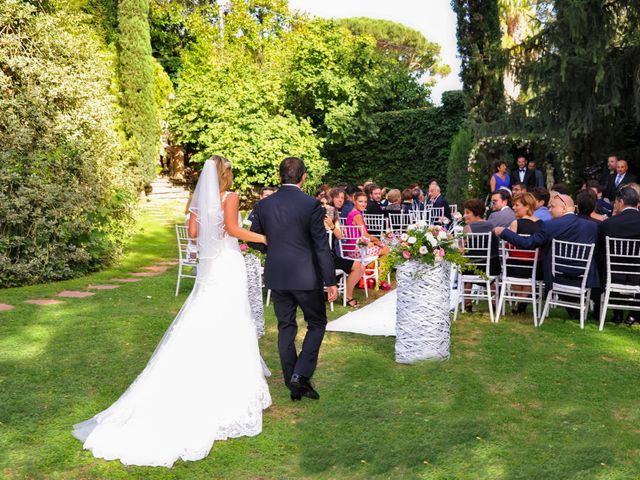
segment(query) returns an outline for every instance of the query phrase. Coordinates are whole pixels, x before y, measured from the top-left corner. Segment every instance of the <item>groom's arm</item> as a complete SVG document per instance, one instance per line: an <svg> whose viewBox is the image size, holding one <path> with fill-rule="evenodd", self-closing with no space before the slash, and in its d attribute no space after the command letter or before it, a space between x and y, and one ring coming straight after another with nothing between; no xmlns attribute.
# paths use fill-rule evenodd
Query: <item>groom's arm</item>
<svg viewBox="0 0 640 480"><path fill-rule="evenodd" d="M260 203L255 205L253 212L253 217L250 229L250 231L261 234L264 234L264 230L260 218ZM252 248L263 253L267 253L267 247L265 244L261 243L248 242L248 245Z"/></svg>
<svg viewBox="0 0 640 480"><path fill-rule="evenodd" d="M321 206L320 202L316 202L310 218L310 234L313 244L312 246L315 252L317 257L321 275L323 282L326 286L335 286L337 283L335 272L335 263L329 247L327 233L324 225L325 209Z"/></svg>

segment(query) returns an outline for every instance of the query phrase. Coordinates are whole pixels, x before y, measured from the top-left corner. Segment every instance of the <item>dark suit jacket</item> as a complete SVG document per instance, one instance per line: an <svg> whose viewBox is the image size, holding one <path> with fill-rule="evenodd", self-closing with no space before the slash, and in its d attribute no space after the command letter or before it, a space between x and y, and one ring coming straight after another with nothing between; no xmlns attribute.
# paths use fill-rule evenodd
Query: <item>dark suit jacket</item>
<svg viewBox="0 0 640 480"><path fill-rule="evenodd" d="M525 168L525 174L523 183L529 188L535 186L535 174L526 167ZM510 172L511 184L512 185L516 183L520 183L519 169L517 168Z"/></svg>
<svg viewBox="0 0 640 480"><path fill-rule="evenodd" d="M254 219L251 227L252 231L266 235L268 243L266 250L267 255L264 275L266 287L275 290L313 290L336 284L334 260L327 239L327 235L324 225L325 210L317 200L305 194L295 186L282 186L277 192L260 201L254 209ZM263 244L251 245L264 251Z"/></svg>
<svg viewBox="0 0 640 480"><path fill-rule="evenodd" d="M432 206L434 208L444 208L444 216L450 220L451 220L451 211L450 206L445 198L441 195L439 195L435 200L433 203L430 198L427 203L427 204Z"/></svg>
<svg viewBox="0 0 640 480"><path fill-rule="evenodd" d="M385 213L384 212L381 205L377 202L370 199L369 199L367 203L367 206L364 213L370 215L382 215Z"/></svg>
<svg viewBox="0 0 640 480"><path fill-rule="evenodd" d="M609 177L607 184L607 191L603 193L603 197L608 198L611 203L613 203L615 199L615 196L620 187L626 184L636 182L637 179L636 176L627 171L625 175L622 179L616 188L615 181L617 177L617 173L611 174Z"/></svg>
<svg viewBox="0 0 640 480"><path fill-rule="evenodd" d="M537 169L533 171L533 175L530 176L530 182L527 186L529 191L532 187L545 187L545 184L543 172Z"/></svg>
<svg viewBox="0 0 640 480"><path fill-rule="evenodd" d="M624 210L619 214L605 220L599 225L599 234L596 255L597 262L600 272L601 278L605 278L606 273L605 269L606 257L606 236L627 239L640 239L640 212L634 208L628 210ZM611 278L616 283L625 283L632 280L635 277L627 278Z"/></svg>
<svg viewBox="0 0 640 480"><path fill-rule="evenodd" d="M598 223L581 218L575 215L568 215L542 222L539 231L528 237L522 237L506 228L500 236L505 240L520 248L530 249L540 247L542 253L544 277L546 288L550 289L553 281L552 272L552 242L554 238L559 240L580 243L596 243L598 236ZM587 287L596 288L600 286L598 270L593 260L588 274L587 281Z"/></svg>

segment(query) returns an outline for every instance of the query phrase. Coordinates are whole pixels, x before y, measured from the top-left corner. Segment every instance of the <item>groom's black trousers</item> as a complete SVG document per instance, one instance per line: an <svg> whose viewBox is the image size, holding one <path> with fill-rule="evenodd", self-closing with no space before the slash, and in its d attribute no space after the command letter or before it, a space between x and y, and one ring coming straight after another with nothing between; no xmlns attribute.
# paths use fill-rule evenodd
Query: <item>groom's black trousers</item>
<svg viewBox="0 0 640 480"><path fill-rule="evenodd" d="M316 368L320 346L323 339L327 323L324 293L322 289L315 290L272 290L272 296L274 304L274 309L278 322L278 346L285 383L288 387L291 377L294 373L311 378ZM300 306L308 326L300 354L297 354L295 343L298 327L296 319L297 306Z"/></svg>

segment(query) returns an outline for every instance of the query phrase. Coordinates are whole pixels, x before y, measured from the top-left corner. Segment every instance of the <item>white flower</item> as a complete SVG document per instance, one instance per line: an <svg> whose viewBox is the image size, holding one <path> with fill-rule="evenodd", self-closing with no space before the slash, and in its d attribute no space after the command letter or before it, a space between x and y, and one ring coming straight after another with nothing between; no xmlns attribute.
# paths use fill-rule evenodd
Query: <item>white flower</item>
<svg viewBox="0 0 640 480"><path fill-rule="evenodd" d="M400 237L401 241L407 241L408 237L409 238L407 234L406 233L402 233Z"/></svg>
<svg viewBox="0 0 640 480"><path fill-rule="evenodd" d="M407 242L410 244L415 244L417 240L416 237L410 236L412 237L408 237Z"/></svg>
<svg viewBox="0 0 640 480"><path fill-rule="evenodd" d="M440 232L438 234L438 239L443 240L445 240L447 238L447 234L445 230L440 230Z"/></svg>
<svg viewBox="0 0 640 480"><path fill-rule="evenodd" d="M424 220L419 220L416 222L416 226L420 228L423 228L427 226L427 222Z"/></svg>
<svg viewBox="0 0 640 480"><path fill-rule="evenodd" d="M438 243L436 239L432 233L430 232L429 231L426 235L426 239L431 245L433 247L437 246Z"/></svg>
<svg viewBox="0 0 640 480"><path fill-rule="evenodd" d="M407 226L407 231L412 231L417 229L417 226L414 224L410 224L412 225Z"/></svg>
<svg viewBox="0 0 640 480"><path fill-rule="evenodd" d="M423 245L423 246L420 247L419 250L420 255L425 255L429 252L428 251L427 247Z"/></svg>
<svg viewBox="0 0 640 480"><path fill-rule="evenodd" d="M459 221L462 219L462 214L459 212L455 212L453 215L454 220Z"/></svg>
<svg viewBox="0 0 640 480"><path fill-rule="evenodd" d="M444 257L439 256L441 255L436 255L435 257L435 261L438 262L439 262L443 261Z"/></svg>

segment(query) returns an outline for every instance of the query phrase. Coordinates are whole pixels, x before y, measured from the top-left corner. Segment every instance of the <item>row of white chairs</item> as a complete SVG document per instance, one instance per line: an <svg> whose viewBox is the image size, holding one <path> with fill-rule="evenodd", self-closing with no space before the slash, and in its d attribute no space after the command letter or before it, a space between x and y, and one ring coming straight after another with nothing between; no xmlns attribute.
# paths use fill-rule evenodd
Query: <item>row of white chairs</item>
<svg viewBox="0 0 640 480"><path fill-rule="evenodd" d="M465 300L487 300L491 322L498 322L507 301L532 303L534 326L540 326L548 315L551 307L565 307L579 310L580 327L583 328L590 307L591 289L587 287L588 273L594 260L595 245L553 240L551 264L553 282L542 309L543 282L535 278L540 256L539 250L522 250L502 240L500 244L501 275L490 275L491 251L491 233L468 233L464 238L465 254L484 275L459 272L458 288L460 293L454 314L454 322L460 308L464 312ZM606 276L599 315L599 330L603 330L608 308L615 308L640 311L640 240L616 238L607 236L605 240L605 262ZM514 291L513 286L528 286L526 290ZM484 288L466 288L466 285L476 285ZM493 300L497 300L495 316L493 310ZM514 269L520 269L520 275L513 275Z"/></svg>

